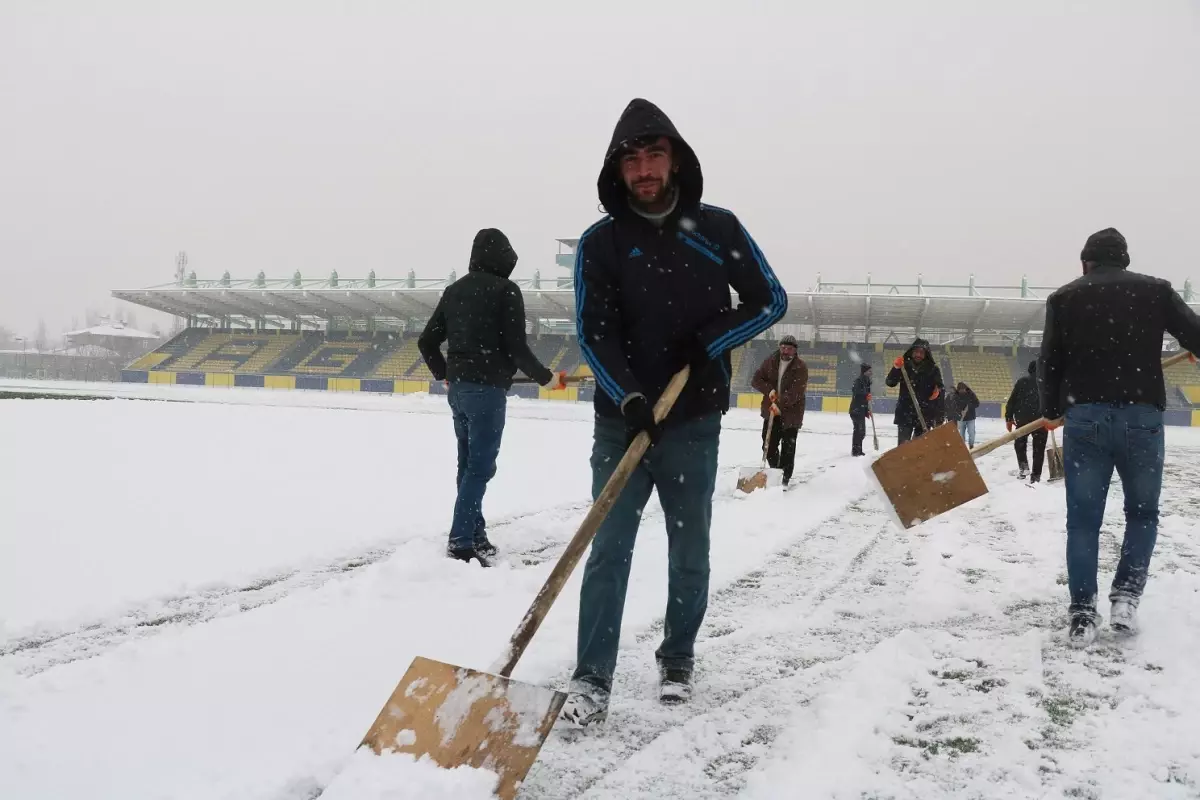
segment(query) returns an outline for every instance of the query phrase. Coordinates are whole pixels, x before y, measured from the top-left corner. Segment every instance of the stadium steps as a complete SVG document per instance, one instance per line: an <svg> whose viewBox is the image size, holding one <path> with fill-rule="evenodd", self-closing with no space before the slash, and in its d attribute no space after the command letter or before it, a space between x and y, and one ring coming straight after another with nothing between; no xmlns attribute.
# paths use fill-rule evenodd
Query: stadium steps
<svg viewBox="0 0 1200 800"><path fill-rule="evenodd" d="M1013 385L1013 359L1008 356L992 353L952 353L946 358L949 362L951 375L955 386L959 382L966 383L975 393L981 402L1006 402L1011 392ZM947 387L951 385L947 378Z"/></svg>
<svg viewBox="0 0 1200 800"><path fill-rule="evenodd" d="M170 370L183 372L196 370L197 366L208 358L211 354L229 341L232 335L228 333L212 333L196 343L193 347L170 362Z"/></svg>
<svg viewBox="0 0 1200 800"><path fill-rule="evenodd" d="M561 345L548 366L551 371L557 371L567 354L569 348L567 344Z"/></svg>
<svg viewBox="0 0 1200 800"><path fill-rule="evenodd" d="M347 366L341 377L366 378L373 374L378 367L394 352L401 346L401 339L397 336L390 336L386 334L377 334L371 342L371 347L348 366Z"/></svg>
<svg viewBox="0 0 1200 800"><path fill-rule="evenodd" d="M798 356L805 361L808 368L809 379L807 391L807 395L826 395L833 396L837 394L839 362L838 354L798 351Z"/></svg>
<svg viewBox="0 0 1200 800"><path fill-rule="evenodd" d="M402 379L421 357L418 346L418 338L414 336L403 339L385 358L384 357L371 373L369 377L383 379Z"/></svg>
<svg viewBox="0 0 1200 800"><path fill-rule="evenodd" d="M290 374L297 364L301 363L324 343L325 339L323 334L318 331L305 331L299 334L300 340L297 344L283 354L274 364L270 365L270 374Z"/></svg>
<svg viewBox="0 0 1200 800"><path fill-rule="evenodd" d="M187 328L159 347L141 357L131 365L128 369L143 369L147 370L158 369L165 370L170 368L169 362L187 352L210 333L210 329L204 328Z"/></svg>
<svg viewBox="0 0 1200 800"><path fill-rule="evenodd" d="M236 372L248 374L258 374L268 372L270 367L283 356L288 349L295 346L301 342L301 337L297 334L289 333L285 334L281 333L271 335L265 345L260 348L255 354L238 368Z"/></svg>
<svg viewBox="0 0 1200 800"><path fill-rule="evenodd" d="M743 373L743 366L745 362L746 346L734 348L731 352L731 390L735 392L742 391L741 387L748 384L748 380Z"/></svg>

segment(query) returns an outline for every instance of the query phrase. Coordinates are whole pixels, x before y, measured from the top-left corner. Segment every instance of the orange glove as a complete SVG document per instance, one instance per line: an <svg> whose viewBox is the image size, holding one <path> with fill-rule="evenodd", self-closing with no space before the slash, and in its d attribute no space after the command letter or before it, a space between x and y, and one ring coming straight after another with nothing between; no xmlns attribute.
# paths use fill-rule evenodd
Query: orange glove
<svg viewBox="0 0 1200 800"><path fill-rule="evenodd" d="M780 416L780 411L778 407L775 403L772 403L769 410L772 416Z"/></svg>
<svg viewBox="0 0 1200 800"><path fill-rule="evenodd" d="M904 360L903 356L898 356L893 363L895 368L903 368L904 364Z"/></svg>
<svg viewBox="0 0 1200 800"><path fill-rule="evenodd" d="M1006 420L1006 423L1007 429L1010 433L1014 428L1014 422L1011 420Z"/></svg>
<svg viewBox="0 0 1200 800"><path fill-rule="evenodd" d="M937 400L940 396L940 389L935 388L929 399L932 400Z"/></svg>
<svg viewBox="0 0 1200 800"><path fill-rule="evenodd" d="M447 380L443 380L444 387L447 389L449 388L449 381Z"/></svg>
<svg viewBox="0 0 1200 800"><path fill-rule="evenodd" d="M1047 432L1052 431L1062 427L1064 420L1060 418L1056 420L1048 420L1043 423L1043 427Z"/></svg>
<svg viewBox="0 0 1200 800"><path fill-rule="evenodd" d="M867 393L866 398L867 402L870 403L872 399L872 393Z"/></svg>
<svg viewBox="0 0 1200 800"><path fill-rule="evenodd" d="M552 374L554 375L549 383L545 384L545 388L552 391L566 389L566 371L560 371Z"/></svg>

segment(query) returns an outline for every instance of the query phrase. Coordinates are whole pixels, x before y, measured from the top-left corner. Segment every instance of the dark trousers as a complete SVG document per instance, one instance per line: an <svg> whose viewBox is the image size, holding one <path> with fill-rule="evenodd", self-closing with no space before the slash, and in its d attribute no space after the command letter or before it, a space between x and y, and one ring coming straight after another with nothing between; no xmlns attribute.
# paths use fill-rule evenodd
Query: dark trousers
<svg viewBox="0 0 1200 800"><path fill-rule="evenodd" d="M489 481L495 475L497 458L500 449L506 414L506 392L501 388L465 382L450 383L448 397L457 442L458 464L456 483L458 488L449 540L450 548L468 548L473 546L477 535L483 532L482 502Z"/></svg>
<svg viewBox="0 0 1200 800"><path fill-rule="evenodd" d="M634 546L644 507L655 488L665 515L668 552L668 579L664 638L655 655L662 666L672 668L691 668L694 660L694 644L707 609L709 582L709 540L712 498L715 485L721 418L720 413L689 420L665 428L660 443L652 448L633 473L598 530L583 573L580 602L576 668L573 677L610 691L616 666L622 618ZM599 495L626 450L626 433L622 419L596 418L591 459L593 499Z"/></svg>
<svg viewBox="0 0 1200 800"><path fill-rule="evenodd" d="M1040 478L1043 467L1045 451L1048 439L1048 432L1044 429L1039 429L1032 434L1033 442L1033 462L1032 477ZM1022 471L1027 471L1029 467L1027 455L1027 442L1029 435L1015 440L1014 445L1019 466Z"/></svg>
<svg viewBox="0 0 1200 800"><path fill-rule="evenodd" d="M764 421L763 425L762 438L767 450L767 461L769 468L782 469L784 483L790 481L794 468L795 453L799 429L784 427L781 418L777 418L775 422L771 427L771 439L769 444L766 440L767 428L770 423L769 419Z"/></svg>
<svg viewBox="0 0 1200 800"><path fill-rule="evenodd" d="M907 442L924 434L925 430L921 427L919 422L911 422L897 425L898 431L898 444L902 444Z"/></svg>
<svg viewBox="0 0 1200 800"><path fill-rule="evenodd" d="M1122 482L1126 524L1120 559L1110 591L1110 600L1125 597L1136 603L1144 591L1157 535L1165 447L1162 414L1155 406L1140 404L1124 406L1087 404L1072 406L1067 413L1063 448L1067 513L1067 562L1072 614L1095 612L1100 531L1114 467Z"/></svg>
<svg viewBox="0 0 1200 800"><path fill-rule="evenodd" d="M857 456L864 455L863 448L863 444L866 434L866 415L851 415L853 426L852 455Z"/></svg>

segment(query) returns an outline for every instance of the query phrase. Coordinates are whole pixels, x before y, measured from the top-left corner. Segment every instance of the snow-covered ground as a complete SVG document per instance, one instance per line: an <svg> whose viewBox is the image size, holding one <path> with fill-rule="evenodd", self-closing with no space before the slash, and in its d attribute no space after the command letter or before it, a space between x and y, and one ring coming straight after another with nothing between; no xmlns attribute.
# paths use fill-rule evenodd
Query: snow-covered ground
<svg viewBox="0 0 1200 800"><path fill-rule="evenodd" d="M486 571L441 557L453 494L453 439L443 399L145 387L175 400L226 397L237 404L35 400L0 402L0 796L18 798L260 798L272 800L487 797L487 773L447 772L397 756L381 759L352 752L414 655L485 669L493 662L588 507L590 406L513 400L498 473L485 509L504 563ZM907 534L894 529L868 485L863 460L849 459L849 420L812 413L800 438L796 489L734 497L737 467L755 462L759 445L755 415L735 410L726 419L712 537L713 595L698 650L696 699L683 708L658 705L653 660L665 598L665 536L652 500L634 560L612 715L602 731L554 730L519 796L532 800L571 798L1195 798L1200 786L1200 431L1169 428L1162 525L1139 638L1075 653L1064 645L1065 581L1062 487L1018 484L1009 448L981 460L990 495ZM515 672L519 680L562 687L573 665L578 571ZM1103 536L1102 585L1111 578L1122 529L1120 483L1115 482ZM980 421L980 440L1002 432L999 423ZM895 444L890 426L881 423L882 446Z"/></svg>

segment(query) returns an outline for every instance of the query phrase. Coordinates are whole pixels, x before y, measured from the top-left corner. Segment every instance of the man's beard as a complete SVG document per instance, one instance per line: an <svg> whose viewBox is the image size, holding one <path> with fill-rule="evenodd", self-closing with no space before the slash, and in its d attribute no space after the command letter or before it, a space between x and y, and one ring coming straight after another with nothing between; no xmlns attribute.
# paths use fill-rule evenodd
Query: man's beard
<svg viewBox="0 0 1200 800"><path fill-rule="evenodd" d="M669 200L674 189L673 182L668 179L664 181L646 181L634 184L629 191L630 202L644 210L650 210L654 207L665 203ZM647 184L657 184L658 190L653 197L647 199L638 193L638 188Z"/></svg>

